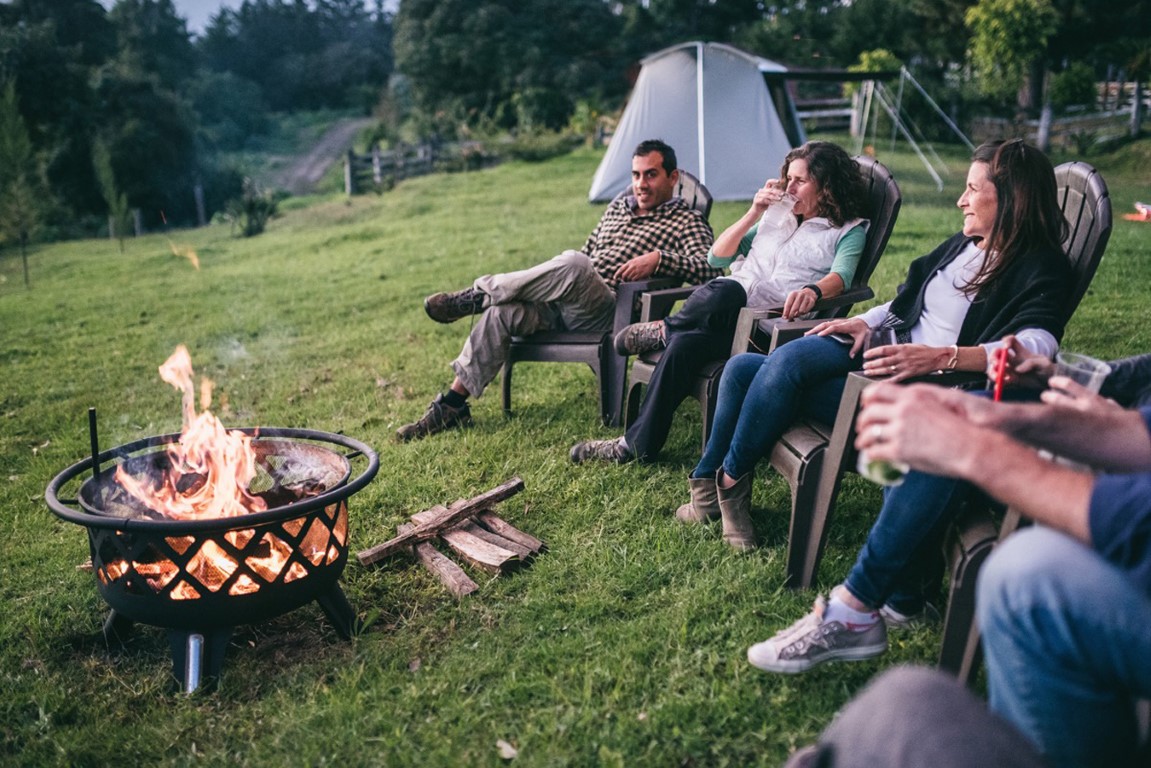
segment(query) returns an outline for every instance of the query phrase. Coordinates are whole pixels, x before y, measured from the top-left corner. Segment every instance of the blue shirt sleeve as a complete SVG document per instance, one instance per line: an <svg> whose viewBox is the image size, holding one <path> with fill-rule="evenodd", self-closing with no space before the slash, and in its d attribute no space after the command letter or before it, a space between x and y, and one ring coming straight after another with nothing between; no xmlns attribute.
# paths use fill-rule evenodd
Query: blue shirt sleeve
<svg viewBox="0 0 1151 768"><path fill-rule="evenodd" d="M1093 548L1110 562L1128 572L1135 583L1151 596L1151 472L1125 474L1104 474L1096 478L1090 502L1089 524ZM1151 406L1139 411L1151 433Z"/></svg>

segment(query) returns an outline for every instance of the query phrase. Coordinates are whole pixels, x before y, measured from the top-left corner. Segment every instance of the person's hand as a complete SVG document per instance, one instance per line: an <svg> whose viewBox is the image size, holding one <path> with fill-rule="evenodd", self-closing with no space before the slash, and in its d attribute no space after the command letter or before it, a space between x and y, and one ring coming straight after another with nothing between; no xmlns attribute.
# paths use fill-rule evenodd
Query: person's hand
<svg viewBox="0 0 1151 768"><path fill-rule="evenodd" d="M882 381L866 387L861 398L862 408L857 418L855 448L867 451L869 458L907 464L920 471L946 475L954 474L956 465L977 441L973 438L991 418L995 406L990 400L948 388L924 384L898 386Z"/></svg>
<svg viewBox="0 0 1151 768"><path fill-rule="evenodd" d="M655 250L634 258L623 264L616 270L615 277L621 282L633 281L646 279L654 274L659 264L660 256L660 251Z"/></svg>
<svg viewBox="0 0 1151 768"><path fill-rule="evenodd" d="M886 377L888 381L895 382L931 373L940 369L941 349L921 344L896 344L870 348L864 352L864 362L862 370L865 375ZM946 349L948 356L951 349Z"/></svg>
<svg viewBox="0 0 1151 768"><path fill-rule="evenodd" d="M1007 349L1007 360L1004 372L1003 383L1005 387L1020 386L1035 389L1041 389L1045 387L1049 378L1055 373L1055 363L1045 355L1031 352L1019 342L1014 335L1008 335L1003 338L1003 349ZM995 381L998 359L998 354L989 354L986 371L989 380Z"/></svg>
<svg viewBox="0 0 1151 768"><path fill-rule="evenodd" d="M787 320L792 320L811 311L814 307L817 301L816 295L812 290L805 288L801 288L791 292L787 296L782 311L782 317Z"/></svg>
<svg viewBox="0 0 1151 768"><path fill-rule="evenodd" d="M1122 410L1121 406L1113 400L1103 397L1079 384L1069 377L1061 376L1051 376L1048 381L1048 388L1040 396L1043 401L1050 404L1074 408L1080 411L1108 410L1115 409Z"/></svg>
<svg viewBox="0 0 1151 768"><path fill-rule="evenodd" d="M783 186L779 179L770 179L765 182L763 187L757 190L753 198L752 208L759 216L771 205L777 202L783 197L784 191Z"/></svg>
<svg viewBox="0 0 1151 768"><path fill-rule="evenodd" d="M826 321L817 325L805 333L806 336L814 335L825 336L834 335L849 336L853 339L849 353L851 357L855 357L862 348L870 332L870 328L865 321L859 318L838 318Z"/></svg>

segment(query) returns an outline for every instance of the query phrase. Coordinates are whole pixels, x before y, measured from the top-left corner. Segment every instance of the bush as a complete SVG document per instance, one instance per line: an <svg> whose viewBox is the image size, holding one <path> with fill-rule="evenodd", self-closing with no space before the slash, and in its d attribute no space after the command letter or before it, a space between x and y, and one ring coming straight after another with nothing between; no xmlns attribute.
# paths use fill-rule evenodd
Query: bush
<svg viewBox="0 0 1151 768"><path fill-rule="evenodd" d="M523 132L513 137L509 143L501 146L501 153L513 158L530 162L538 162L569 153L583 142L583 137L567 133L544 131Z"/></svg>
<svg viewBox="0 0 1151 768"><path fill-rule="evenodd" d="M1092 69L1088 64L1081 62L1072 63L1065 71L1056 74L1051 77L1049 94L1053 109L1061 112L1072 106L1086 105L1090 108L1094 108L1097 95L1095 77Z"/></svg>
<svg viewBox="0 0 1151 768"><path fill-rule="evenodd" d="M264 190L251 178L245 178L243 182L243 191L240 197L230 200L225 207L226 216L234 226L239 225L241 237L252 237L265 231L267 221L276 215L280 196L271 192Z"/></svg>

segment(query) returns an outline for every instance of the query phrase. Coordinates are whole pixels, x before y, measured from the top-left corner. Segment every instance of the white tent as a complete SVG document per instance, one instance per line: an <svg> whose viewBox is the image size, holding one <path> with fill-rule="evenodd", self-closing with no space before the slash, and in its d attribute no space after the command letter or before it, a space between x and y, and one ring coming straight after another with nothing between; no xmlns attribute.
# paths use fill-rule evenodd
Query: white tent
<svg viewBox="0 0 1151 768"><path fill-rule="evenodd" d="M588 195L591 201L610 200L630 183L632 151L642 140L660 138L675 148L680 167L701 179L716 200L750 200L766 179L776 177L787 151L806 140L792 101L779 80L770 92L762 73L787 71L784 66L723 44L691 42L664 49L643 59L640 74L617 129L595 175Z"/></svg>

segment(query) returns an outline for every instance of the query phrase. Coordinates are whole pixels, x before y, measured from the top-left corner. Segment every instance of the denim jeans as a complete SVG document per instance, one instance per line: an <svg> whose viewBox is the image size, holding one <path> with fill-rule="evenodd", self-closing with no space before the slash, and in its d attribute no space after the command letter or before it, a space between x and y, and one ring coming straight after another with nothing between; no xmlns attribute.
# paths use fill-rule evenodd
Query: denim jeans
<svg viewBox="0 0 1151 768"><path fill-rule="evenodd" d="M1034 527L1019 531L995 549L979 575L977 608L987 666L990 706L1030 738L1055 766L1133 766L1136 734L1132 699L1151 696L1151 598L1124 573L1086 545L1052 529Z"/></svg>
<svg viewBox="0 0 1151 768"><path fill-rule="evenodd" d="M713 477L720 467L732 478L739 478L753 470L759 459L768 454L787 428L799 417L808 417L829 423L834 421L848 373L861 367L863 356L849 357L849 346L828 337L809 336L785 344L767 356L754 353L740 354L729 360L722 375L712 432L700 462L691 474L695 478Z"/></svg>

